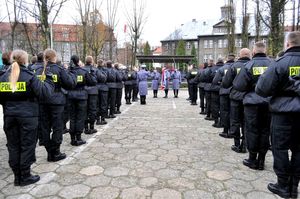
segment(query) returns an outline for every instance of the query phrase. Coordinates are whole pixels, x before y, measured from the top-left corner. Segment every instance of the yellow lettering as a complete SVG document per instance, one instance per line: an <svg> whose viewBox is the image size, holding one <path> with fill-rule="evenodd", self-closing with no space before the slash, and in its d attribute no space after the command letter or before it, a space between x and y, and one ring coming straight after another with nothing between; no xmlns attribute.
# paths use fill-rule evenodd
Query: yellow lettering
<svg viewBox="0 0 300 199"><path fill-rule="evenodd" d="M293 66L289 67L289 76L296 76L300 75L300 66Z"/></svg>
<svg viewBox="0 0 300 199"><path fill-rule="evenodd" d="M191 74L193 75L197 75L197 71L192 71Z"/></svg>
<svg viewBox="0 0 300 199"><path fill-rule="evenodd" d="M53 82L56 83L58 82L58 78L56 74L54 75L52 75Z"/></svg>
<svg viewBox="0 0 300 199"><path fill-rule="evenodd" d="M260 67L253 67L252 70L254 76L262 75L267 69L269 67L262 66Z"/></svg>
<svg viewBox="0 0 300 199"><path fill-rule="evenodd" d="M238 75L239 73L241 69L242 68L237 68L236 71Z"/></svg>
<svg viewBox="0 0 300 199"><path fill-rule="evenodd" d="M83 76L82 75L78 75L77 78L77 82L83 82Z"/></svg>
<svg viewBox="0 0 300 199"><path fill-rule="evenodd" d="M0 85L0 92L12 92L12 90L11 83L9 82L1 82ZM26 82L16 82L16 88L15 92L26 92Z"/></svg>

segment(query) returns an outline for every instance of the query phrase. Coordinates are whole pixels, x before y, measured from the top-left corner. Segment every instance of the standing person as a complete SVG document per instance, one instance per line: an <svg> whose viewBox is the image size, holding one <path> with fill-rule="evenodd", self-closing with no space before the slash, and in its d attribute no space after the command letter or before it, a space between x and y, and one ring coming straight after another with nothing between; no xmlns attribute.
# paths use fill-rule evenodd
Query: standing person
<svg viewBox="0 0 300 199"><path fill-rule="evenodd" d="M92 134L97 132L97 131L94 127L97 115L98 93L98 89L97 85L93 86L86 86L87 94L88 92L87 109L87 117L85 121L85 125L84 132L86 134ZM92 73L92 71L96 73L97 69L97 68L93 66L93 57L91 56L87 56L85 59L85 65L83 68L89 72L87 73Z"/></svg>
<svg viewBox="0 0 300 199"><path fill-rule="evenodd" d="M168 68L165 68L163 76L163 80L164 88L165 96L162 98L168 98L169 83L171 76L171 74Z"/></svg>
<svg viewBox="0 0 300 199"><path fill-rule="evenodd" d="M97 84L98 90L98 118L96 124L99 125L104 125L108 123L105 120L106 117L108 117L108 93L109 89L106 82L107 82L107 76L108 76L106 67L105 66L104 62L102 59L98 59L97 64L98 69L96 73L98 82Z"/></svg>
<svg viewBox="0 0 300 199"><path fill-rule="evenodd" d="M199 114L204 115L206 114L206 108L205 110L206 105L205 98L205 89L204 91L205 83L203 82L201 82L201 75L208 66L208 64L206 61L203 65L203 67L199 69L198 73L196 77L198 83L199 93L200 106L200 110L201 110Z"/></svg>
<svg viewBox="0 0 300 199"><path fill-rule="evenodd" d="M131 104L131 100L133 96L132 91L133 93L133 81L137 82L136 81L136 77L137 79L136 75L135 71L134 71L127 69L125 71L125 78L126 80L124 81L125 89L125 96L126 104Z"/></svg>
<svg viewBox="0 0 300 199"><path fill-rule="evenodd" d="M245 132L246 138L247 148L249 152L249 159L244 159L243 164L248 167L252 169L256 169L263 170L264 168L265 157L269 147L270 122L269 117L269 99L258 96L255 92L255 87L257 82L259 78L269 66L271 61L266 55L266 45L262 42L255 42L253 49L253 57L251 61L249 61L236 77L233 82L233 87L237 90L242 92L246 92L243 101L244 106L245 126Z"/></svg>
<svg viewBox="0 0 300 199"><path fill-rule="evenodd" d="M210 68L210 70L208 76L208 82L211 83L210 92L211 90L211 105L212 117L214 121L214 123L212 126L217 128L221 128L222 126L219 119L220 115L220 94L219 96L220 87L219 83L217 81L213 81L215 76L220 68L223 67L224 63L223 58L218 58L217 64Z"/></svg>
<svg viewBox="0 0 300 199"><path fill-rule="evenodd" d="M198 83L194 81L194 79L197 75L198 72L194 65L191 65L191 67L188 73L187 74L187 79L190 91L190 95L191 105L197 105L197 98L198 90L197 85Z"/></svg>
<svg viewBox="0 0 300 199"><path fill-rule="evenodd" d="M175 68L171 75L172 82L172 86L174 94L174 98L178 98L178 94L181 83L181 75L180 71L179 71L176 69Z"/></svg>
<svg viewBox="0 0 300 199"><path fill-rule="evenodd" d="M94 76L94 71L93 69L89 72L79 65L79 57L76 55L72 55L70 63L71 65L69 68L72 72L76 74L77 83L76 87L68 92L68 96L70 104L70 126L71 146L77 146L82 145L86 143L81 136L83 132L87 111L87 107L88 93L84 86L94 86L97 82Z"/></svg>
<svg viewBox="0 0 300 199"><path fill-rule="evenodd" d="M243 99L246 93L247 92L241 92L232 87L234 79L238 75L242 68L244 68L245 64L250 61L251 56L251 52L248 48L244 48L240 50L239 54L239 58L230 68L227 72L222 82L222 87L231 89L230 94L230 129L229 133L227 137L232 137L234 138L234 143L231 148L234 151L238 153L245 152L246 152L245 147L244 121L244 110ZM226 137L225 135L221 135L219 136L224 136Z"/></svg>
<svg viewBox="0 0 300 199"><path fill-rule="evenodd" d="M121 114L120 107L122 103L121 104L122 99L123 85L123 81L125 81L125 76L124 71L119 68L119 64L117 63L113 65L115 66L114 67L116 71L117 76L116 81L117 86L116 91L116 110L115 114Z"/></svg>
<svg viewBox="0 0 300 199"><path fill-rule="evenodd" d="M35 71L42 69L40 68L44 68L44 52L39 52L37 55L37 62L36 60L35 64L31 65L30 69L28 66L28 69L35 73L37 72Z"/></svg>
<svg viewBox="0 0 300 199"><path fill-rule="evenodd" d="M13 171L14 175L14 186L24 186L35 183L40 180L40 176L31 174L31 165L36 161L35 152L36 142L37 138L38 118L39 111L37 99L45 99L51 96L54 91L54 85L50 77L45 78L44 82L42 82L31 72L25 66L28 62L28 54L22 50L13 50L12 55L13 65L5 71L0 71L0 83L1 87L0 92L0 101L3 106L4 118L4 130L7 140L7 146L9 154L9 165Z"/></svg>
<svg viewBox="0 0 300 199"><path fill-rule="evenodd" d="M138 99L138 91L139 93L138 88L137 73L137 69L135 66L133 69L133 74L132 83L133 91L132 102L136 102Z"/></svg>
<svg viewBox="0 0 300 199"><path fill-rule="evenodd" d="M140 99L140 104L142 105L146 105L146 97L148 93L148 85L147 80L149 76L149 72L144 69L146 69L146 65L141 65L141 69L137 74L137 78L139 87Z"/></svg>
<svg viewBox="0 0 300 199"><path fill-rule="evenodd" d="M267 97L271 96L270 107L272 117L271 126L271 131L272 151L274 159L273 168L277 176L277 183L270 183L267 188L273 193L285 198L297 198L298 194L298 187L300 176L300 125L299 121L300 115L300 72L299 68L300 62L300 31L290 32L287 38L286 50L284 56L275 61L260 78L256 87L256 93L263 97Z"/></svg>
<svg viewBox="0 0 300 199"><path fill-rule="evenodd" d="M8 52L4 52L2 55L2 60L3 66L1 70L7 70L11 64L11 54L12 52L10 51Z"/></svg>
<svg viewBox="0 0 300 199"><path fill-rule="evenodd" d="M228 56L227 61L224 65L224 66L219 69L216 74L213 80L214 83L220 84L220 89L219 93L220 97L220 121L222 128L223 126L223 131L220 133L218 134L222 137L229 138L228 133L229 133L230 123L230 116L229 118L230 112L230 100L229 96L230 92L230 88L224 88L222 85L222 84L224 77L233 64L234 63L235 55L231 54L229 55Z"/></svg>
<svg viewBox="0 0 300 199"><path fill-rule="evenodd" d="M214 65L214 64L213 60L209 60L208 66L205 70L204 68L203 74L202 72L200 76L200 81L204 83L205 98L206 104L206 115L205 120L210 120L208 121L215 120L212 118L211 111L211 90L210 92L211 83L209 81L209 74L211 69Z"/></svg>
<svg viewBox="0 0 300 199"><path fill-rule="evenodd" d="M109 113L108 119L109 118L113 118L117 117L115 115L116 97L117 93L117 72L114 68L111 61L107 61L106 63L107 71L107 84L109 89L108 94Z"/></svg>
<svg viewBox="0 0 300 199"><path fill-rule="evenodd" d="M151 74L150 77L151 75L152 82L153 98L157 98L157 97L159 86L161 79L161 75L157 70L156 68Z"/></svg>
<svg viewBox="0 0 300 199"><path fill-rule="evenodd" d="M66 97L62 90L63 89L72 89L76 84L75 76L60 66L56 64L57 59L57 55L55 51L51 49L44 50L44 63L46 66L46 68L37 68L36 73L42 80L44 72L52 73L53 83L54 81L55 88L54 92L51 97L45 100L40 101L40 117L41 121L40 126L40 145L44 146L48 154L47 161L51 162L55 162L66 158L66 154L60 152L60 146L63 140L64 122L63 117L64 107L66 103Z"/></svg>

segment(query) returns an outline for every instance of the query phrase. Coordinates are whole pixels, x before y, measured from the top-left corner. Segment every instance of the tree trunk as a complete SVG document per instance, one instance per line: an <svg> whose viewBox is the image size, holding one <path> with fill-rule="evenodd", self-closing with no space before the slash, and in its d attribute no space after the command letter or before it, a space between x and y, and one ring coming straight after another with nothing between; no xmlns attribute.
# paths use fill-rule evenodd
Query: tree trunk
<svg viewBox="0 0 300 199"><path fill-rule="evenodd" d="M248 0L243 0L243 11L242 32L242 36L241 34L242 40L242 46L243 48L247 48L249 46L248 31L249 20L249 16L247 11L248 7Z"/></svg>

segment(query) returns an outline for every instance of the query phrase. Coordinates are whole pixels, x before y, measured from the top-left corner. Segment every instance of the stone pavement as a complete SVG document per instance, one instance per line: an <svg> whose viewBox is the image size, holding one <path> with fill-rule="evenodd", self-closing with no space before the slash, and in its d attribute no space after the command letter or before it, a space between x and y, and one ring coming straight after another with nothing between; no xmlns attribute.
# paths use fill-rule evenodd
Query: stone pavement
<svg viewBox="0 0 300 199"><path fill-rule="evenodd" d="M69 144L70 140L68 135L64 135L64 142L62 151L67 153L68 159L55 163L47 163L46 158L46 153L43 147L37 147L37 162L32 167L33 173L38 173L42 179L36 184L22 188L13 186L13 176L7 162L8 156L1 118L0 131L0 198L21 198L25 199L34 198L90 198L111 199L116 198L129 199L142 198L165 199L177 199L181 198L192 199L222 199L226 198L243 199L274 199L278 198L267 190L267 183L276 181L272 166L272 155L268 152L266 163L266 170L262 171L251 170L242 165L242 161L248 154L238 154L230 150L233 141L218 136L219 129L211 128L211 122L204 120L204 116L199 115L199 106L192 106L186 101L187 91L180 91L178 99L174 99L172 94L168 99L163 99L161 90L158 99L153 99L151 90L147 100L147 105L143 106L138 103L122 106L123 113L113 120L108 120L109 124L104 127L97 126L98 133L92 136L83 136L88 140L88 144L78 147L73 147Z"/></svg>

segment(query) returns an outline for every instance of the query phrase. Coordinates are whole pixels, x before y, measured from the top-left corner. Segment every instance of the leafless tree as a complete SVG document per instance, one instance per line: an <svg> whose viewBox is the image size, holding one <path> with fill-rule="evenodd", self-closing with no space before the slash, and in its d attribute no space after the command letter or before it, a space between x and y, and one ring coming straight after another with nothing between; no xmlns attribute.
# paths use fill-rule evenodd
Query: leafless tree
<svg viewBox="0 0 300 199"><path fill-rule="evenodd" d="M236 19L235 8L233 0L228 0L228 15L226 20L225 21L227 29L227 34L228 44L228 48L227 46L228 53L234 53L235 51L235 27Z"/></svg>
<svg viewBox="0 0 300 199"><path fill-rule="evenodd" d="M136 0L132 0L132 8L130 9L126 8L125 10L125 14L127 19L127 24L129 28L129 34L131 38L133 48L132 61L132 65L133 67L136 63L136 57L138 45L138 41L143 31L144 26L147 20L146 12L146 5L145 0Z"/></svg>
<svg viewBox="0 0 300 199"><path fill-rule="evenodd" d="M248 0L242 0L242 36L241 34L242 42L242 46L243 48L247 48L249 45L249 37L248 33L249 23L249 19L250 19L248 11Z"/></svg>
<svg viewBox="0 0 300 199"><path fill-rule="evenodd" d="M255 34L256 32L255 37L255 41L259 41L261 37L262 26L262 22L260 12L261 14L260 1L258 0L254 0L255 2Z"/></svg>

